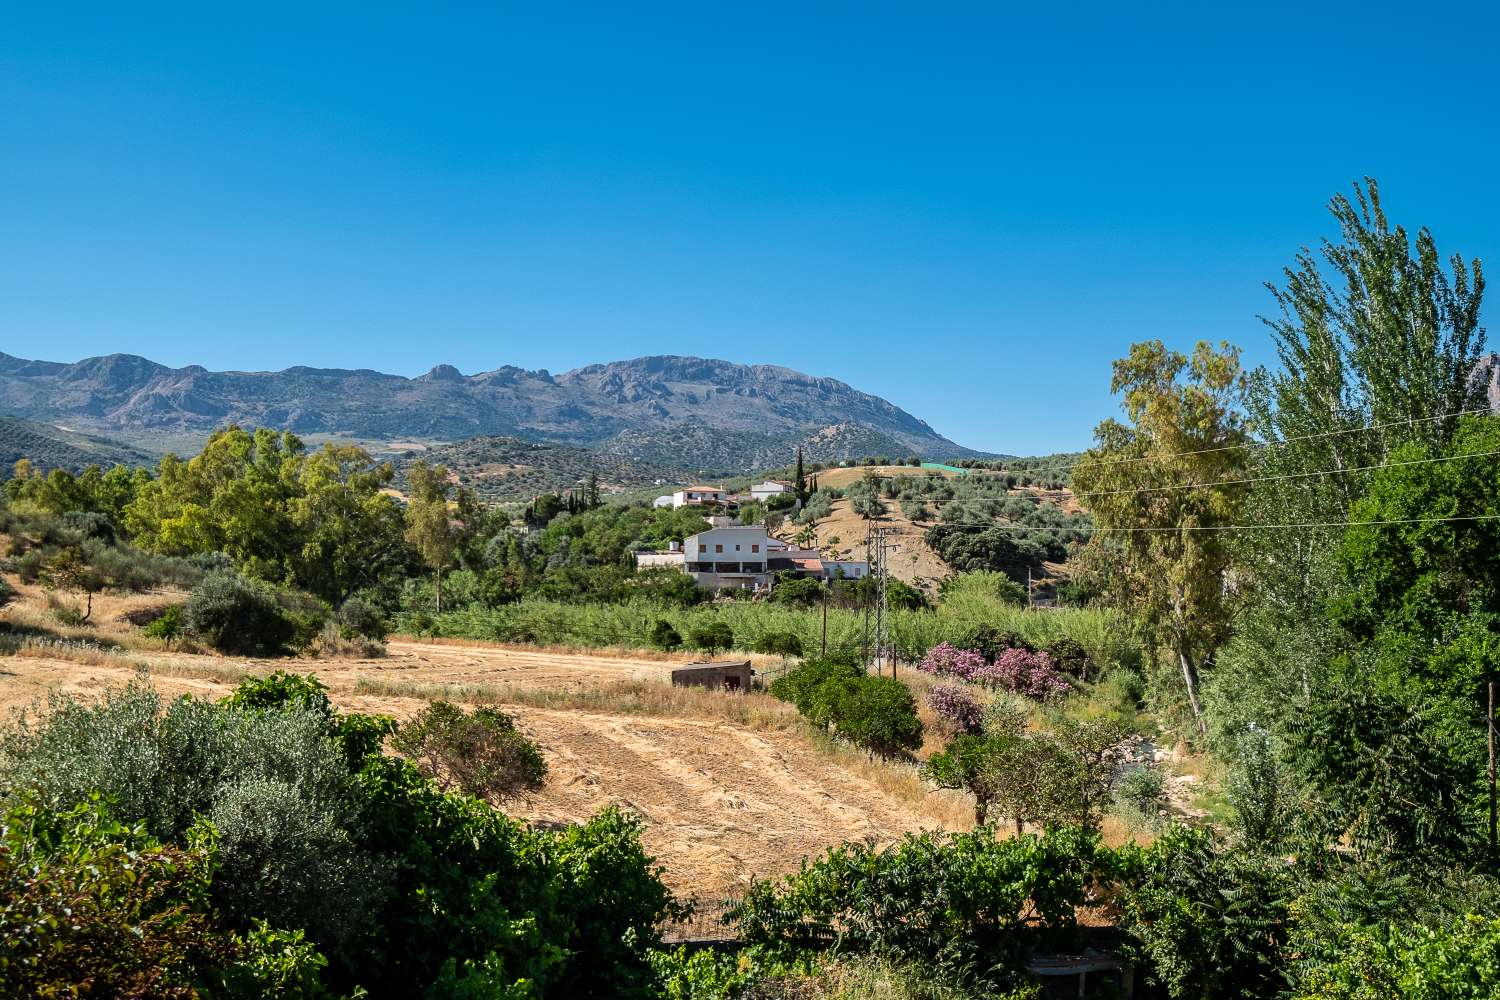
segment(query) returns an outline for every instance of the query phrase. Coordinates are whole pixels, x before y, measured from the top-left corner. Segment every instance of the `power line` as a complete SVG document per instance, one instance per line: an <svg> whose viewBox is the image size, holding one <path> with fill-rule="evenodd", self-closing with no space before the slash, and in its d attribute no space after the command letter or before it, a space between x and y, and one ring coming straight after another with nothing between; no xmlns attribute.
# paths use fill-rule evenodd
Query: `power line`
<svg viewBox="0 0 1500 1000"><path fill-rule="evenodd" d="M1166 486L1103 491L1069 492L1073 498L1128 495L1169 492L1179 490L1296 480L1332 475L1348 474L1439 463L1464 459L1500 456L1500 450L1495 451L1434 457L1430 458L1347 468L1215 481L1206 483L1175 484ZM1010 497L974 497L921 500L925 503L990 502L1006 499ZM1027 494L1025 498L1041 502L1043 497Z"/></svg>
<svg viewBox="0 0 1500 1000"><path fill-rule="evenodd" d="M1164 527L1108 527L1032 526L987 522L939 522L932 527L974 528L1014 531L1044 531L1057 533L1072 532L1087 534L1106 533L1124 533L1249 530L1401 525L1405 524L1486 521L1500 519L1500 514L1360 521L1301 522L1266 524L1196 525L1183 525Z"/></svg>
<svg viewBox="0 0 1500 1000"><path fill-rule="evenodd" d="M972 470L976 472L1033 474L1043 472L1069 471L1085 464L1097 466L1136 463L1218 453L1231 450L1279 447L1287 444L1348 434L1388 429L1394 427L1409 426L1463 416L1495 413L1494 407L1486 407L1456 411L1429 416L1295 436L1272 441L1247 442L1165 454L1116 459L1103 459L1090 462L1081 461L1061 466L1029 468L1022 467L994 469L980 468ZM881 476L877 478L897 479L904 477Z"/></svg>

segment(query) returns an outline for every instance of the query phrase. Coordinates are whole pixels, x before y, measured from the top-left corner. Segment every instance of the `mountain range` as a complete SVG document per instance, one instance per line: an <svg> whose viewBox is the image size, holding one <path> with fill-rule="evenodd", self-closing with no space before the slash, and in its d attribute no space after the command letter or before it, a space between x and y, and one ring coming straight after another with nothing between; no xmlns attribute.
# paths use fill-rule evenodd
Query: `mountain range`
<svg viewBox="0 0 1500 1000"><path fill-rule="evenodd" d="M295 367L275 372L213 372L197 365L174 369L139 356L119 354L68 363L26 360L0 353L0 412L145 443L153 436L203 433L229 423L386 441L412 438L454 442L480 435L579 445L637 461L707 472L730 472L783 464L799 444L817 461L882 453L940 459L979 454L954 443L894 404L835 379L808 375L783 367L679 356L653 356L584 367L558 374L507 366L469 376L443 364L414 379L375 371Z"/></svg>

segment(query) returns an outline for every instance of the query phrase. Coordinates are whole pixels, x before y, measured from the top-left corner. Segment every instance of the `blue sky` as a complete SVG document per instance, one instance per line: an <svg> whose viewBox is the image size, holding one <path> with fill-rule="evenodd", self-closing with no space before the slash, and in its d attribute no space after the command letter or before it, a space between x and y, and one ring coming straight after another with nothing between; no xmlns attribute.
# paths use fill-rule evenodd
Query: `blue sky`
<svg viewBox="0 0 1500 1000"><path fill-rule="evenodd" d="M212 368L367 367L413 375L446 361L469 373L509 364L554 370L644 354L681 353L787 365L882 394L968 446L1027 454L1081 446L1114 406L1108 364L1136 339L1231 339L1255 362L1269 359L1263 282L1329 229L1325 201L1364 174L1377 176L1394 219L1433 228L1442 249L1493 260L1500 241L1498 7L1131 5L609 5L323 6L252 5L231 16L204 5L10 8L0 42L0 351L61 361L119 351Z"/></svg>

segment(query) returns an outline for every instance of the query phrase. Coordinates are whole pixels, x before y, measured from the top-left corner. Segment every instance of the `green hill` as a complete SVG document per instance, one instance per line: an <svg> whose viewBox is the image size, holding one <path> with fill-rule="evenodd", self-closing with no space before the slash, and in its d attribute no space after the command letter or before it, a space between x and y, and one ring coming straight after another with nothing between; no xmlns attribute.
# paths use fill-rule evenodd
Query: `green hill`
<svg viewBox="0 0 1500 1000"><path fill-rule="evenodd" d="M446 466L463 484L491 502L527 502L544 493L566 491L583 485L591 473L598 476L601 490L609 494L680 481L685 473L679 468L569 445L527 442L513 437L484 436L410 453L398 461L398 472L417 459Z"/></svg>
<svg viewBox="0 0 1500 1000"><path fill-rule="evenodd" d="M117 464L131 466L155 465L159 456L143 449L110 438L72 431L46 424L9 416L0 416L0 476L8 476L17 460L25 458L41 469L61 468L77 471L91 464L107 468Z"/></svg>

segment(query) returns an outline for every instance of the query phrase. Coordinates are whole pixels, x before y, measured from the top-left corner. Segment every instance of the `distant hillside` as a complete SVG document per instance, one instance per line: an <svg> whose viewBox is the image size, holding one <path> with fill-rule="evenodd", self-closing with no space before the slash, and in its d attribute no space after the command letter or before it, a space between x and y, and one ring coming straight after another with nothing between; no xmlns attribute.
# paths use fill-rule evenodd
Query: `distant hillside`
<svg viewBox="0 0 1500 1000"><path fill-rule="evenodd" d="M417 459L446 466L465 485L490 502L527 502L544 493L563 492L582 486L591 473L597 475L602 491L613 492L676 481L684 476L683 470L659 466L575 446L526 442L515 438L487 436L410 453L398 463L398 472Z"/></svg>
<svg viewBox="0 0 1500 1000"><path fill-rule="evenodd" d="M945 459L973 454L890 402L837 381L766 364L750 366L702 358L662 356L594 365L557 375L508 366L468 376L445 364L413 379L369 370L291 368L278 372L211 372L197 365L176 370L130 354L91 358L72 364L23 360L0 353L0 411L107 433L201 433L230 422L387 441L415 437L444 440L499 436L600 447L608 453L691 468L745 469L783 462L801 440L839 426L835 439L865 437L858 447L830 441L827 453L898 453Z"/></svg>
<svg viewBox="0 0 1500 1000"><path fill-rule="evenodd" d="M674 426L662 429L625 431L597 446L603 452L651 464L687 466L690 471L709 476L742 473L787 466L800 446L807 461L828 463L871 456L904 457L913 452L906 441L855 423L844 422L808 431L770 434L747 431L730 431L698 426Z"/></svg>
<svg viewBox="0 0 1500 1000"><path fill-rule="evenodd" d="M22 458L30 459L35 466L44 469L62 468L77 471L91 464L107 468L117 464L131 466L154 465L159 457L139 448L104 437L80 433L37 422L9 416L0 416L0 478L8 477L15 463Z"/></svg>

